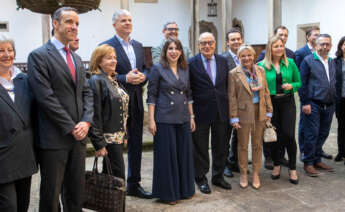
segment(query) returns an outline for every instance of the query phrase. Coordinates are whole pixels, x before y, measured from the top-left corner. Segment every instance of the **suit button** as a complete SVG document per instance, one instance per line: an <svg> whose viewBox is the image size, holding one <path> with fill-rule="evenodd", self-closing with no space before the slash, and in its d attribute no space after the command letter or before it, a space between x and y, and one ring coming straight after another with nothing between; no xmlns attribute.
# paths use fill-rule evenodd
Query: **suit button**
<svg viewBox="0 0 345 212"><path fill-rule="evenodd" d="M184 101L184 104L186 104L186 101Z"/></svg>
<svg viewBox="0 0 345 212"><path fill-rule="evenodd" d="M180 91L181 96L183 93L183 91Z"/></svg>
<svg viewBox="0 0 345 212"><path fill-rule="evenodd" d="M170 102L171 105L174 105L174 102Z"/></svg>
<svg viewBox="0 0 345 212"><path fill-rule="evenodd" d="M173 95L174 93L174 91L169 92Z"/></svg>
<svg viewBox="0 0 345 212"><path fill-rule="evenodd" d="M122 106L120 106L121 111L122 110Z"/></svg>

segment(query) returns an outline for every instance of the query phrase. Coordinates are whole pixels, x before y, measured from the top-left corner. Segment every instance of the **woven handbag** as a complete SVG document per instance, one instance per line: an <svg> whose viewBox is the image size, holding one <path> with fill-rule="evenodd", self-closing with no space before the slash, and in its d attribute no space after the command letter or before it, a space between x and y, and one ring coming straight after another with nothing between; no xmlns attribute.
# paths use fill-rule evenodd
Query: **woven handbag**
<svg viewBox="0 0 345 212"><path fill-rule="evenodd" d="M276 142L277 140L277 135L275 129L276 128L272 125L270 121L267 121L266 123L266 127L264 131L264 142Z"/></svg>
<svg viewBox="0 0 345 212"><path fill-rule="evenodd" d="M86 171L84 202L83 208L90 209L101 212L121 212L125 211L125 200L126 192L125 183L123 179L114 176L113 177L109 159L106 155L103 159L106 163L107 173L98 173L98 157L95 157L94 163L92 171Z"/></svg>

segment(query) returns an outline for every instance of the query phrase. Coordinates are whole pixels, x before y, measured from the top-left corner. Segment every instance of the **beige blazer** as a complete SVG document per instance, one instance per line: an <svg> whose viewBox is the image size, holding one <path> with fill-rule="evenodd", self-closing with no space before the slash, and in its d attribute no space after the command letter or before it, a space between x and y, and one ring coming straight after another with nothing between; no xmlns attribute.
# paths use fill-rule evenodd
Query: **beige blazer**
<svg viewBox="0 0 345 212"><path fill-rule="evenodd" d="M231 70L228 76L228 81L229 109L229 113L230 119L235 118L239 118L239 123L252 124L255 122L255 110L253 100L254 95L250 88L250 86L242 68L242 66L238 66ZM266 113L273 113L273 110L268 88L265 75L265 72L263 68L256 65L254 65L257 73L258 80L262 83L262 88L259 92L259 99L260 97L259 106L259 117L258 117L260 121L265 121L267 118Z"/></svg>

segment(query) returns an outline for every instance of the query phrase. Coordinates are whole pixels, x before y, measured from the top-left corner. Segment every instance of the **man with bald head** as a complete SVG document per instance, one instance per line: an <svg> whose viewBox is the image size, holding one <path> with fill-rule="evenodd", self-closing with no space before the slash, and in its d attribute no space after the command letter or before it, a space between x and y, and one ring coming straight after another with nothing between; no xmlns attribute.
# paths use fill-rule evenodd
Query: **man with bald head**
<svg viewBox="0 0 345 212"><path fill-rule="evenodd" d="M228 128L228 106L227 81L229 68L226 59L222 56L215 53L216 42L212 33L206 32L200 35L199 40L199 45L200 53L189 60L190 81L193 98L193 110L195 114L190 118L195 118L196 129L192 136L193 137L194 151L195 175L195 180L201 192L208 194L211 192L206 175L209 170L209 155L208 151L209 143L209 133L211 129L212 163L212 184L220 187L224 189L231 189L231 185L224 180L223 173L229 148L229 143L227 138Z"/></svg>

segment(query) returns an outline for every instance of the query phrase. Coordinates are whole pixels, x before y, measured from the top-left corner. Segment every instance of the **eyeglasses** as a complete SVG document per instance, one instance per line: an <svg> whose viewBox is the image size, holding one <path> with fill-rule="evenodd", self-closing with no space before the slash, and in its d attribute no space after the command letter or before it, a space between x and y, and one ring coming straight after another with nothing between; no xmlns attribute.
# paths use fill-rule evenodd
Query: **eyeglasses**
<svg viewBox="0 0 345 212"><path fill-rule="evenodd" d="M328 43L319 43L320 46L325 47L323 46L328 47L332 44Z"/></svg>
<svg viewBox="0 0 345 212"><path fill-rule="evenodd" d="M166 28L166 30L171 32L172 31L179 31L179 28Z"/></svg>
<svg viewBox="0 0 345 212"><path fill-rule="evenodd" d="M199 42L201 46L204 46L209 45L210 46L214 44L216 42L214 41L201 41Z"/></svg>

